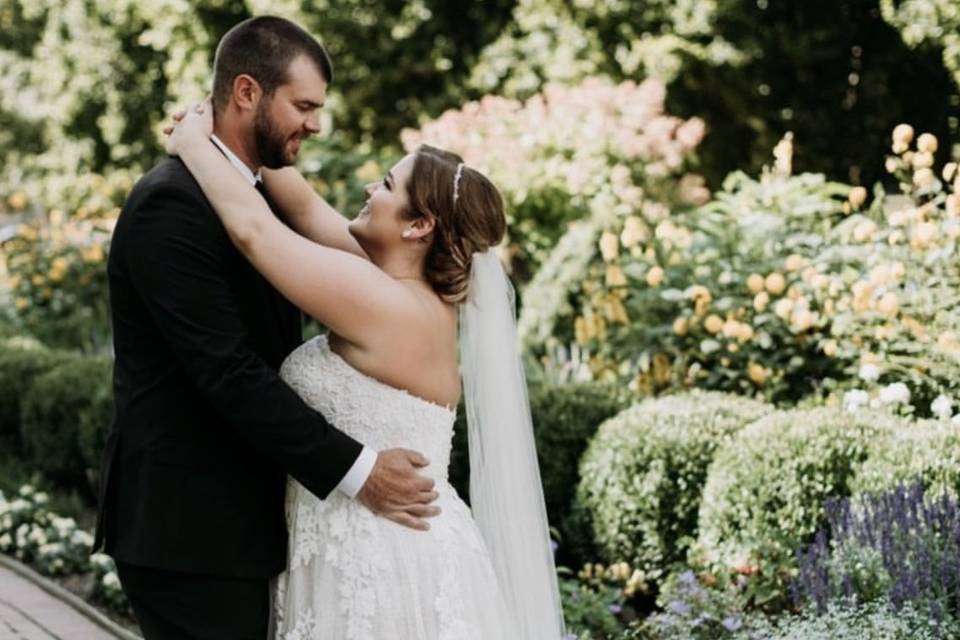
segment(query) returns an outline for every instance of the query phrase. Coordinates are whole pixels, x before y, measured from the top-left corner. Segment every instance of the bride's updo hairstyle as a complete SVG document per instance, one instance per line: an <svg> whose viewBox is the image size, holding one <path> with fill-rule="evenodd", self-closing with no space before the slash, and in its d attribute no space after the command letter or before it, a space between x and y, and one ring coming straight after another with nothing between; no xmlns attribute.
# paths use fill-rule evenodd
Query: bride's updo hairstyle
<svg viewBox="0 0 960 640"><path fill-rule="evenodd" d="M456 154L426 145L422 145L416 150L414 165L406 187L410 206L403 216L410 221L427 215L435 220L435 228L426 257L425 274L432 287L447 302L462 302L467 296L472 255L498 245L503 238L506 228L503 199L497 188L482 173L463 165L459 179L455 182L462 158Z"/></svg>

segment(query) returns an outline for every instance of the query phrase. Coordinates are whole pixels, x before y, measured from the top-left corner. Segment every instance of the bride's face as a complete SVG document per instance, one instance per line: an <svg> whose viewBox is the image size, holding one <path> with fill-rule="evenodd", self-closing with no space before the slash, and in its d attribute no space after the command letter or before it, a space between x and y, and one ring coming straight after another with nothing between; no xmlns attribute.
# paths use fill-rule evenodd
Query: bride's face
<svg viewBox="0 0 960 640"><path fill-rule="evenodd" d="M367 251L398 245L410 239L403 236L410 230L413 223L402 215L409 203L406 186L414 165L415 155L409 154L390 169L381 181L365 185L367 200L365 205L357 216L349 225L349 231Z"/></svg>

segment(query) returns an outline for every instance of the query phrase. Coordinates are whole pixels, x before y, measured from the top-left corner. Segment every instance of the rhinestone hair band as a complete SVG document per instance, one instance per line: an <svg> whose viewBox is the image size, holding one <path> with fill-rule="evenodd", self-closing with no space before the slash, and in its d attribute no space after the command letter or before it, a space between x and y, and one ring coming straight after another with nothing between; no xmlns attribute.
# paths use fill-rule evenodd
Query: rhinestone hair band
<svg viewBox="0 0 960 640"><path fill-rule="evenodd" d="M459 184L462 177L462 173L465 165L462 162L458 164L454 180L453 189L453 201L455 205L457 201L459 196Z"/></svg>

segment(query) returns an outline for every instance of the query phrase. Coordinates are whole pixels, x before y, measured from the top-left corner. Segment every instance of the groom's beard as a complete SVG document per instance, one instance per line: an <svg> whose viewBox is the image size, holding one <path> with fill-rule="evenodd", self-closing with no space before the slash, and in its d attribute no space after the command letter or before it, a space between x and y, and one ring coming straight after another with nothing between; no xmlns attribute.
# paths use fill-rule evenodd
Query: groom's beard
<svg viewBox="0 0 960 640"><path fill-rule="evenodd" d="M276 128L268 113L267 105L261 102L256 113L254 125L254 140L259 158L263 166L269 169L277 169L292 165L295 161L295 156L288 158L285 153L286 144L293 136L286 136Z"/></svg>

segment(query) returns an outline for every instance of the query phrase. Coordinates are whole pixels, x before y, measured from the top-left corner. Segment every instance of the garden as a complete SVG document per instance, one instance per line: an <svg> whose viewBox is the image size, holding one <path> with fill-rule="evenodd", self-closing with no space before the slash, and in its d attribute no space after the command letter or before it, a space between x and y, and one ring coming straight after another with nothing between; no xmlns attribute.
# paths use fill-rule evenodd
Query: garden
<svg viewBox="0 0 960 640"><path fill-rule="evenodd" d="M9 0L0 9L0 244L0 551L61 583L135 629L111 559L91 551L100 457L110 427L112 354L106 270L111 232L130 187L162 154L161 127L175 108L205 95L214 45L229 27L251 14L272 13L292 18L323 38L337 69L321 135L304 146L299 166L320 193L350 216L362 207L362 187L422 142L456 151L499 186L507 203L508 238L498 250L517 287L520 338L569 640L960 639L960 6L951 0L845 0L779 4L764 0L616 0L371 1L243 0ZM450 481L467 500L469 474L465 422L460 408L450 470Z"/></svg>

